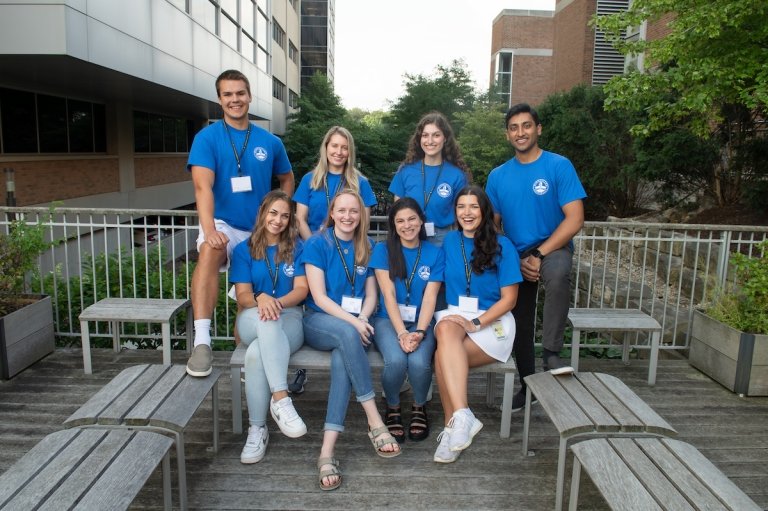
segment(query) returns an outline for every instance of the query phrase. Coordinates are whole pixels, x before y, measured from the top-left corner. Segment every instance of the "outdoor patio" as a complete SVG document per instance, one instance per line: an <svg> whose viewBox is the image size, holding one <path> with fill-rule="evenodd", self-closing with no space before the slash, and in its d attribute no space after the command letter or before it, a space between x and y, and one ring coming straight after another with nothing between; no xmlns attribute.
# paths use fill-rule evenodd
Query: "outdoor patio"
<svg viewBox="0 0 768 511"><path fill-rule="evenodd" d="M342 435L337 451L345 481L339 490L324 493L318 489L315 462L319 450L328 381L327 373L311 372L306 392L294 400L311 431L302 439L292 440L282 436L270 418L270 443L266 458L256 465L242 465L238 459L245 437L231 433L231 389L228 372L229 353L216 352L215 365L225 371L220 379L220 452L211 453L211 400L207 400L194 418L187 436L187 463L190 509L512 509L529 510L554 508L557 443L556 431L538 405L533 407L531 447L536 456L521 457L522 411L512 415L512 438L499 439L500 411L485 406L485 376L471 376L470 404L485 426L472 445L454 465L439 465L432 461L441 415L437 392L430 408L433 431L425 443L405 442L403 455L390 461L375 456L365 433L364 416L359 406L350 404L346 433ZM680 432L678 438L695 446L764 509L768 506L768 398L739 398L688 365L687 359L661 359L656 387L647 386L647 360L634 360L626 367L620 361L584 358L579 370L608 373L617 376ZM63 421L121 370L133 364L162 362L160 353L146 350L124 350L119 354L103 349L93 350L94 375L84 376L80 349L60 349L9 381L0 381L0 473L7 469L43 437L62 428ZM134 503L134 509L162 509L161 477L158 469ZM580 509L605 509L605 505L590 482L582 478ZM185 353L174 351L173 363L185 364ZM410 407L410 394L403 395L406 409ZM570 461L566 479L570 480Z"/></svg>

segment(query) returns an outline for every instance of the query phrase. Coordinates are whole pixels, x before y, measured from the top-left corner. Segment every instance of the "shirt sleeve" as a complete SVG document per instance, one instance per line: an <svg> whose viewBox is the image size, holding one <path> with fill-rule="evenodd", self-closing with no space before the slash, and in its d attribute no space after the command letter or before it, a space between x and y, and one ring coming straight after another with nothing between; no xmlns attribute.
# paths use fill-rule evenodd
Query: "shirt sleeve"
<svg viewBox="0 0 768 511"><path fill-rule="evenodd" d="M297 203L307 206L309 206L310 192L310 185L312 177L312 173L310 172L303 176L292 198Z"/></svg>
<svg viewBox="0 0 768 511"><path fill-rule="evenodd" d="M306 274L304 266L303 255L304 247L304 243L301 239L297 239L294 249L294 277L301 276L305 276Z"/></svg>
<svg viewBox="0 0 768 511"><path fill-rule="evenodd" d="M402 174L404 167L403 167L396 172L389 186L388 191L395 195L399 197L405 197L405 192Z"/></svg>
<svg viewBox="0 0 768 511"><path fill-rule="evenodd" d="M382 241L376 244L373 251L369 264L370 267L375 270L378 269L384 270L388 270L388 255L386 243Z"/></svg>
<svg viewBox="0 0 768 511"><path fill-rule="evenodd" d="M431 270L429 281L432 282L443 282L445 277L445 253L441 247L435 247L439 249L437 255L433 268Z"/></svg>
<svg viewBox="0 0 768 511"><path fill-rule="evenodd" d="M524 281L520 269L520 260L517 252L509 239L499 234L498 239L501 250L501 256L498 263L499 286L502 287L517 284Z"/></svg>
<svg viewBox="0 0 768 511"><path fill-rule="evenodd" d="M363 202L366 207L372 207L377 205L377 200L368 179L364 177L361 177L359 182L360 186L360 192Z"/></svg>

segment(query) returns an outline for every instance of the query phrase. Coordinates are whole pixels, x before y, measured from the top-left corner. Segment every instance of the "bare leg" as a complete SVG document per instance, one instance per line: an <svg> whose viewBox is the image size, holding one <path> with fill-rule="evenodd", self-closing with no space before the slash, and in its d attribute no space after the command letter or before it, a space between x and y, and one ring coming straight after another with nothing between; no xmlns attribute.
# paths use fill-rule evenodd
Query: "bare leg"
<svg viewBox="0 0 768 511"><path fill-rule="evenodd" d="M372 430L384 426L384 422L379 412L374 399L370 399L362 402L361 404L366 414L367 420L370 430ZM380 451L387 452L396 452L400 450L399 445L395 443L385 445L380 448Z"/></svg>
<svg viewBox="0 0 768 511"><path fill-rule="evenodd" d="M226 249L214 249L204 242L201 247L198 262L193 273L191 287L191 294L194 319L211 319L215 307L218 299L219 289L219 269L226 261Z"/></svg>

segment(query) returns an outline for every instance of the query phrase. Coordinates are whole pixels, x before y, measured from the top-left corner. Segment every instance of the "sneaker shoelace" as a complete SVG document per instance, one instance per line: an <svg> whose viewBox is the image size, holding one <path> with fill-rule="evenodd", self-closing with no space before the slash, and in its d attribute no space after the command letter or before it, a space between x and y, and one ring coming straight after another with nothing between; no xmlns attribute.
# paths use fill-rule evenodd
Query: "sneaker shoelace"
<svg viewBox="0 0 768 511"><path fill-rule="evenodd" d="M263 436L263 428L259 428L252 433L249 433L247 438L246 445L252 447L259 446L262 440Z"/></svg>
<svg viewBox="0 0 768 511"><path fill-rule="evenodd" d="M298 418L298 414L290 401L286 401L277 405L278 409L281 410L281 413L285 413L286 417L286 422L292 422Z"/></svg>

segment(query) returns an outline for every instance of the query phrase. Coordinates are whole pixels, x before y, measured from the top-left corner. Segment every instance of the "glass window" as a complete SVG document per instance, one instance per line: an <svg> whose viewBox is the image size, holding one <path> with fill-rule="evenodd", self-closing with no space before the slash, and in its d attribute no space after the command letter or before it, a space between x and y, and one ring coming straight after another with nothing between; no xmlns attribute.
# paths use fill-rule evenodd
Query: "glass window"
<svg viewBox="0 0 768 511"><path fill-rule="evenodd" d="M38 95L37 100L38 122L38 127L40 138L40 153L68 153L67 114L66 98L55 97L43 95Z"/></svg>
<svg viewBox="0 0 768 511"><path fill-rule="evenodd" d="M206 29L213 33L216 33L216 6L209 0L190 0L190 12L193 18Z"/></svg>
<svg viewBox="0 0 768 511"><path fill-rule="evenodd" d="M223 11L225 11L231 18L236 19L237 17L237 0L219 0L219 3Z"/></svg>
<svg viewBox="0 0 768 511"><path fill-rule="evenodd" d="M286 85L281 82L277 79L273 77L273 97L281 101L285 102L285 93Z"/></svg>
<svg viewBox="0 0 768 511"><path fill-rule="evenodd" d="M236 24L231 19L224 15L220 16L220 28L221 26L220 36L223 41L234 49L238 49L238 29Z"/></svg>
<svg viewBox="0 0 768 511"><path fill-rule="evenodd" d="M285 45L286 33L273 17L273 38L277 45L284 49L285 49Z"/></svg>
<svg viewBox="0 0 768 511"><path fill-rule="evenodd" d="M149 152L149 116L147 113L143 112L134 111L134 148L135 152Z"/></svg>
<svg viewBox="0 0 768 511"><path fill-rule="evenodd" d="M163 135L163 146L164 152L177 152L176 143L176 136L175 132L176 128L176 122L171 118L164 118L162 123Z"/></svg>
<svg viewBox="0 0 768 511"><path fill-rule="evenodd" d="M257 11L256 26L256 40L259 45L263 48L267 48L268 32L268 20L261 10Z"/></svg>
<svg viewBox="0 0 768 511"><path fill-rule="evenodd" d="M299 97L297 93L296 93L292 90L289 89L289 106L292 108L298 108Z"/></svg>
<svg viewBox="0 0 768 511"><path fill-rule="evenodd" d="M328 4L327 0L314 1L312 0L303 0L301 3L301 15L318 16L327 16L328 12Z"/></svg>
<svg viewBox="0 0 768 511"><path fill-rule="evenodd" d="M244 32L241 39L241 54L245 57L251 62L255 62L255 53L254 55L255 44L251 37Z"/></svg>
<svg viewBox="0 0 768 511"><path fill-rule="evenodd" d="M3 141L3 149L5 153L34 153L38 152L37 141L37 136L35 100L35 95L31 93L9 89L0 89L0 110L2 114L0 125L4 128L2 133Z"/></svg>
<svg viewBox="0 0 768 511"><path fill-rule="evenodd" d="M301 35L302 46L305 48L310 47L327 47L327 29L324 27L318 27L302 26Z"/></svg>
<svg viewBox="0 0 768 511"><path fill-rule="evenodd" d="M170 0L170 2L182 11L186 12L186 0Z"/></svg>
<svg viewBox="0 0 768 511"><path fill-rule="evenodd" d="M240 24L243 30L253 37L255 35L254 30L255 23L254 18L254 5L252 0L241 0L241 9Z"/></svg>
<svg viewBox="0 0 768 511"><path fill-rule="evenodd" d="M256 64L258 68L267 73L269 72L268 65L268 56L266 51L262 48L258 46L256 54L257 57Z"/></svg>
<svg viewBox="0 0 768 511"><path fill-rule="evenodd" d="M149 138L150 152L164 152L163 139L163 120L162 116L150 114L149 119L150 128L149 132L150 140Z"/></svg>
<svg viewBox="0 0 768 511"><path fill-rule="evenodd" d="M93 129L93 117L90 103L76 100L67 100L68 116L68 125L70 137L69 144L69 148L70 152L93 152L94 148Z"/></svg>
<svg viewBox="0 0 768 511"><path fill-rule="evenodd" d="M290 40L289 42L289 57L294 63L298 64L298 55L299 53L297 48Z"/></svg>
<svg viewBox="0 0 768 511"><path fill-rule="evenodd" d="M95 152L106 152L106 110L105 105L93 103L92 107L94 123L94 142L95 146L94 148Z"/></svg>

